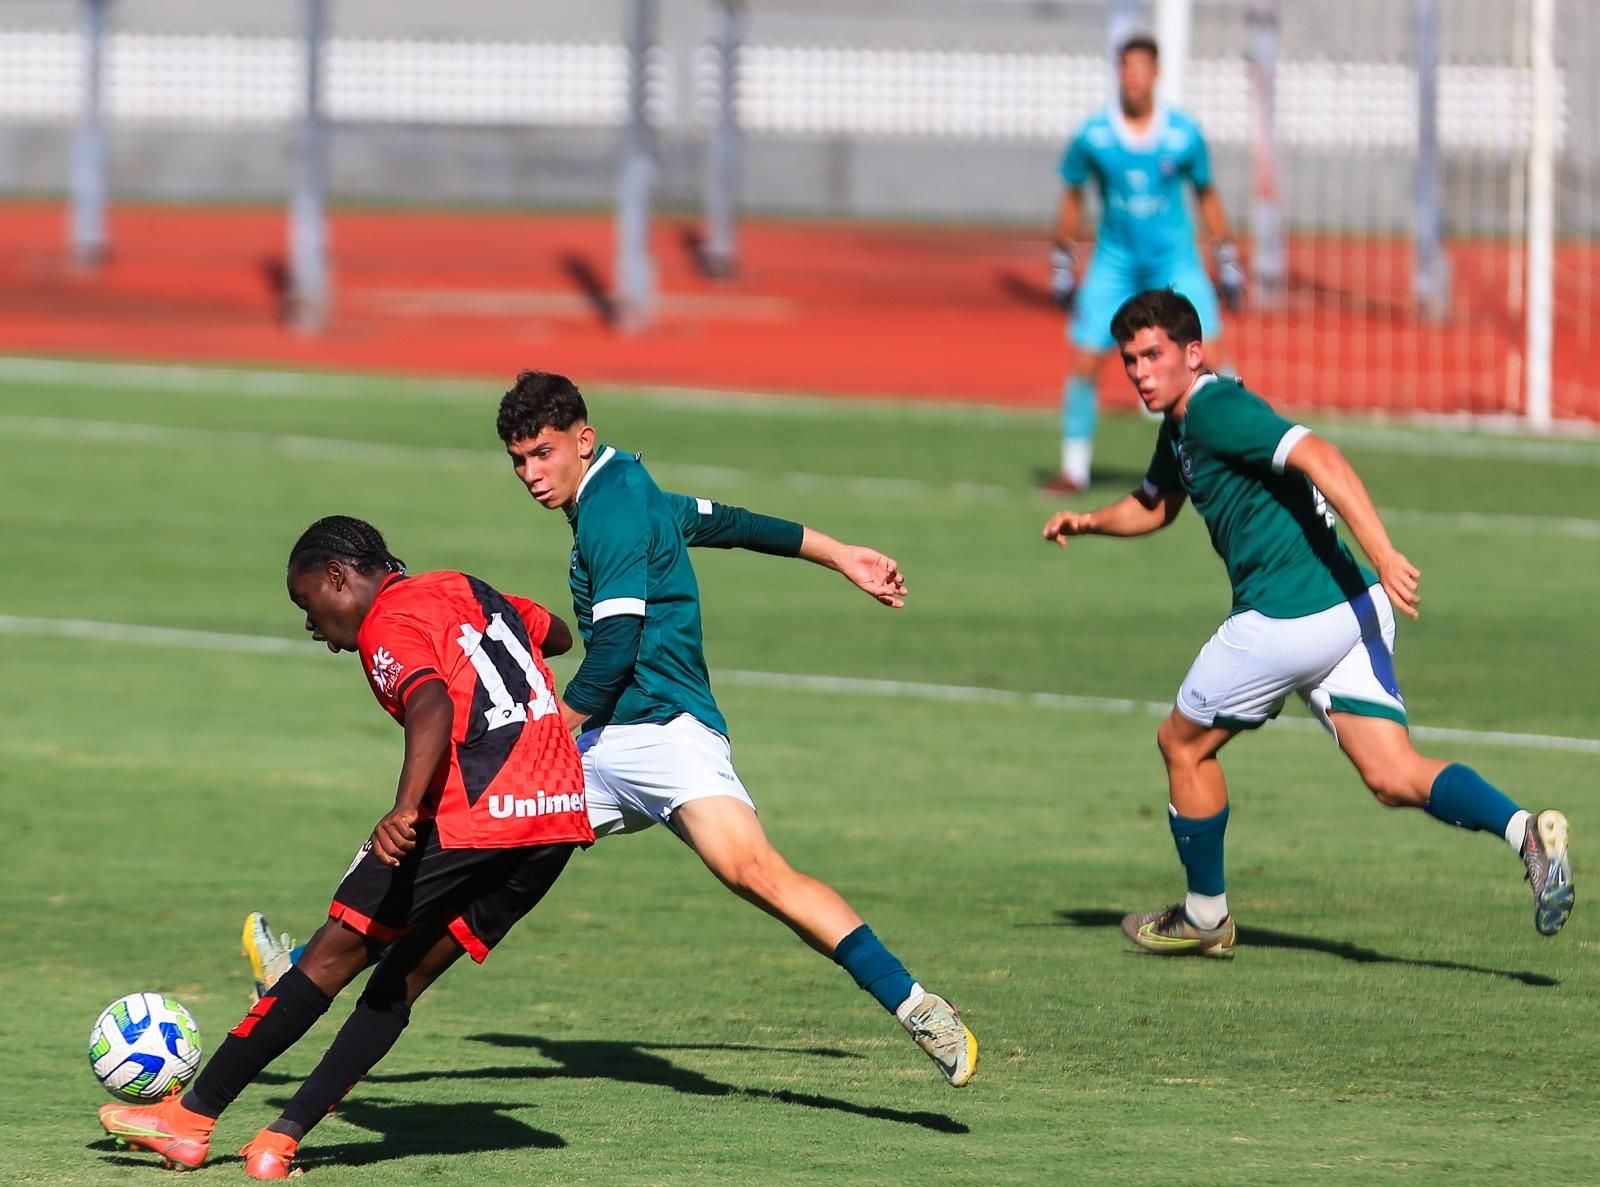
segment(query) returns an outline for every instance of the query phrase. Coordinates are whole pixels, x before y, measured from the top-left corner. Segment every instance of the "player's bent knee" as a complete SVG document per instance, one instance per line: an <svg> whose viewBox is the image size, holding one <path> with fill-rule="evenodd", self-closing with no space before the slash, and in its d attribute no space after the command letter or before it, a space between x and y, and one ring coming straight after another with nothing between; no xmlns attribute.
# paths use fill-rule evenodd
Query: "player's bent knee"
<svg viewBox="0 0 1600 1187"><path fill-rule="evenodd" d="M1198 764L1205 756L1204 750L1197 740L1185 736L1182 727L1169 717L1158 728L1156 738L1158 749L1169 767Z"/></svg>
<svg viewBox="0 0 1600 1187"><path fill-rule="evenodd" d="M338 921L329 920L323 924L307 943L297 965L312 981L325 991L336 992L355 978L369 964L367 939Z"/></svg>
<svg viewBox="0 0 1600 1187"><path fill-rule="evenodd" d="M1427 794L1425 789L1420 792L1407 772L1386 769L1381 771L1362 771L1362 776L1369 790L1380 803L1388 807L1419 807L1427 802Z"/></svg>

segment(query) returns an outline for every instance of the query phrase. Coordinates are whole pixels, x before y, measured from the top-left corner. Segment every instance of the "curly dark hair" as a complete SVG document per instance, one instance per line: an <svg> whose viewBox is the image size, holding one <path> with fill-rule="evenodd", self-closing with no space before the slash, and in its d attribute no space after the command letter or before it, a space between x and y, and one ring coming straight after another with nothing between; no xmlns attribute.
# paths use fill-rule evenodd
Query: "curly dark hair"
<svg viewBox="0 0 1600 1187"><path fill-rule="evenodd" d="M508 445L515 440L533 440L547 427L562 431L588 419L587 408L580 392L570 379L558 374L531 370L520 373L515 384L501 399L497 419L497 431L502 441Z"/></svg>

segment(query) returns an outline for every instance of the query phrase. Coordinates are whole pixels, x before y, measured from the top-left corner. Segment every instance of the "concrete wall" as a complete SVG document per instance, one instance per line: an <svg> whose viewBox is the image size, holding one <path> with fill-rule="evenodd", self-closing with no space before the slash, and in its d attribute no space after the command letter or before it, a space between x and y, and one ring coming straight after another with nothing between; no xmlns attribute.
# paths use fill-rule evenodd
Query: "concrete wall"
<svg viewBox="0 0 1600 1187"><path fill-rule="evenodd" d="M747 211L847 217L898 217L1048 224L1056 202L1059 141L764 135L746 137L742 195ZM512 126L425 126L366 123L340 125L334 131L333 185L337 201L529 206L605 206L611 202L617 130ZM1105 4L1091 0L881 0L808 4L795 0L753 0L752 40L770 44L1028 49L1099 53L1104 47ZM122 198L280 201L287 187L290 130L285 126L163 123L113 126L113 193ZM551 0L331 0L332 33L344 37L621 40L625 0L569 4ZM1411 222L1412 160L1404 151L1286 148L1282 164L1289 225L1403 232ZM1561 0L1569 117L1562 187L1564 230L1600 233L1600 205L1592 197L1595 160L1600 157L1600 72L1590 0ZM1284 0L1283 57L1405 57L1410 6L1386 0L1351 0L1353 18L1330 25L1296 0ZM125 31L293 36L297 2L113 0L113 28ZM1446 230L1489 235L1507 230L1512 176L1523 166L1514 153L1456 153L1445 156ZM0 120L0 194L60 194L67 176L69 121ZM1445 0L1445 60L1504 62L1510 53L1510 0ZM687 118L660 132L660 200L683 207L697 204L702 172L701 136ZM1243 48L1243 0L1196 0L1194 54L1237 55ZM680 66L711 33L711 8L704 0L661 0L661 42ZM0 29L72 29L77 21L76 0L9 0L0 10ZM1224 200L1242 225L1249 177L1244 147L1236 143L1214 146L1214 167Z"/></svg>

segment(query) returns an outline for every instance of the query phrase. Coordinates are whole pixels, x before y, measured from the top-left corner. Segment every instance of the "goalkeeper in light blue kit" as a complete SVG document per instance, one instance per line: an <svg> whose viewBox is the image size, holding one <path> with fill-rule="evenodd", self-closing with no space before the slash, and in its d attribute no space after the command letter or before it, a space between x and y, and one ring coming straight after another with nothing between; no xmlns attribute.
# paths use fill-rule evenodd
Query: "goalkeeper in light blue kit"
<svg viewBox="0 0 1600 1187"><path fill-rule="evenodd" d="M1213 188L1208 150L1198 125L1190 117L1155 100L1159 50L1153 38L1140 34L1125 41L1119 49L1118 101L1088 120L1070 143L1060 166L1064 187L1052 256L1051 292L1056 303L1072 315L1068 333L1076 355L1063 395L1061 471L1045 488L1055 493L1073 493L1089 486L1094 435L1098 416L1096 379L1105 355L1113 346L1109 325L1118 306L1138 292L1170 286L1187 297L1199 312L1212 365L1221 363L1217 349L1221 334L1217 289L1231 310L1244 299L1245 277L1219 196ZM1083 229L1083 190L1092 179L1098 188L1103 208L1095 254L1080 285L1077 245ZM1186 179L1193 186L1213 248L1218 283L1215 289L1202 262L1183 190Z"/></svg>

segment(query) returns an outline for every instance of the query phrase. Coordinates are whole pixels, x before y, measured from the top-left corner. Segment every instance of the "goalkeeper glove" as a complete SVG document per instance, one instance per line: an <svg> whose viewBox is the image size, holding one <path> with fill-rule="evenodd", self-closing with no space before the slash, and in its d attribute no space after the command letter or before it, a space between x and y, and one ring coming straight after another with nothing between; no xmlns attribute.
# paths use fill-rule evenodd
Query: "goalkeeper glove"
<svg viewBox="0 0 1600 1187"><path fill-rule="evenodd" d="M1240 308L1245 300L1246 278L1238 248L1232 240L1221 240L1214 245L1214 259L1216 268L1219 294L1225 307L1232 311Z"/></svg>
<svg viewBox="0 0 1600 1187"><path fill-rule="evenodd" d="M1052 247L1051 258L1050 291L1052 300L1062 311L1071 312L1074 306L1078 284L1077 273L1077 254L1074 246L1057 244Z"/></svg>

